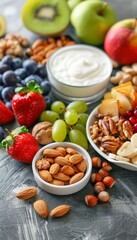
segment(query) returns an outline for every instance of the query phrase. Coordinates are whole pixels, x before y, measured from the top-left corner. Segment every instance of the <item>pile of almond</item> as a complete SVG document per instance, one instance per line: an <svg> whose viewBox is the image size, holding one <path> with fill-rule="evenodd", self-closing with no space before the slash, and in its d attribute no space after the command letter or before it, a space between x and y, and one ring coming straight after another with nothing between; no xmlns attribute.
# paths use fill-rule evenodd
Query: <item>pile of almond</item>
<svg viewBox="0 0 137 240"><path fill-rule="evenodd" d="M84 176L87 166L86 167L86 162L82 155L75 151L74 149L70 148L56 147L58 148L54 148L50 149L48 148L44 150L41 159L36 160L36 167L41 178L45 181L52 184L61 186L66 185L73 184L81 180Z"/></svg>
<svg viewBox="0 0 137 240"><path fill-rule="evenodd" d="M31 48L28 48L26 52L30 58L34 60L39 63L45 64L46 63L48 59L51 55L53 53L59 49L65 46L68 46L76 44L76 42L72 40L68 37L64 36L62 36L58 38L50 38L46 40L39 39L37 40L33 43Z"/></svg>
<svg viewBox="0 0 137 240"><path fill-rule="evenodd" d="M61 205L57 206L50 211L50 215L49 212L48 207L46 201L45 201L43 199L37 200L33 203L33 206L36 212L43 218L47 218L49 214L50 217L61 217L68 213L70 211L71 207L68 205ZM37 195L38 193L38 189L34 186L31 186L24 188L20 190L20 191L16 193L16 197L22 200L27 200Z"/></svg>

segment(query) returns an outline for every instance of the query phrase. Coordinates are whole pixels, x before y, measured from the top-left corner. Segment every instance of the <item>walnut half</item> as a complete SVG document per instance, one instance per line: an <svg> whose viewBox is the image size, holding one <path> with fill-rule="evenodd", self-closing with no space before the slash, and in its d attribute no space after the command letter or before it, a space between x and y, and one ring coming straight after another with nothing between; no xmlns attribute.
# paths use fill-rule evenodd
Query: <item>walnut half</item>
<svg viewBox="0 0 137 240"><path fill-rule="evenodd" d="M39 144L44 145L52 142L53 141L52 138L52 123L48 122L44 121L46 122L41 122L35 125L32 130L32 134L36 139Z"/></svg>

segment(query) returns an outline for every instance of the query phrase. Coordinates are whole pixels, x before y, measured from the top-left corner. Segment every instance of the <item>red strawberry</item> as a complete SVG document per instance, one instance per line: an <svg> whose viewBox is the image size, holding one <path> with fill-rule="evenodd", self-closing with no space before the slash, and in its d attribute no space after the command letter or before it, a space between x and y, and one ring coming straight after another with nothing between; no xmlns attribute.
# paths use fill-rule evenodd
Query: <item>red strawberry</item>
<svg viewBox="0 0 137 240"><path fill-rule="evenodd" d="M27 83L27 87L14 89L16 92L20 92L14 95L12 99L12 108L16 117L16 118L20 125L24 125L28 127L32 126L34 124L46 107L46 103L41 93L42 93L42 88L40 88L34 81Z"/></svg>
<svg viewBox="0 0 137 240"><path fill-rule="evenodd" d="M36 153L40 148L35 138L30 134L25 126L23 126L15 129L0 143L0 147L6 149L11 157L19 161L26 163L32 163L33 158Z"/></svg>
<svg viewBox="0 0 137 240"><path fill-rule="evenodd" d="M13 121L14 119L14 115L12 111L1 101L0 102L0 123L1 125L9 123Z"/></svg>

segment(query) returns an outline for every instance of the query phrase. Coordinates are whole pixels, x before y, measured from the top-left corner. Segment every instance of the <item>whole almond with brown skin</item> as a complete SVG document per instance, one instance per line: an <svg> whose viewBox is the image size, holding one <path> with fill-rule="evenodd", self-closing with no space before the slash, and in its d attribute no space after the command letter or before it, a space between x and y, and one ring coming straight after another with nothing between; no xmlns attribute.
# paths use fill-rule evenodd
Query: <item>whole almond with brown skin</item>
<svg viewBox="0 0 137 240"><path fill-rule="evenodd" d="M33 206L35 210L42 218L46 218L48 215L48 208L46 202L43 200L37 200L37 201L33 203Z"/></svg>
<svg viewBox="0 0 137 240"><path fill-rule="evenodd" d="M66 149L62 147L57 147L56 150L57 150L64 156L67 154Z"/></svg>
<svg viewBox="0 0 137 240"><path fill-rule="evenodd" d="M65 181L70 180L70 177L67 175L63 173L58 173L54 175L53 174L53 178L57 179L58 180Z"/></svg>
<svg viewBox="0 0 137 240"><path fill-rule="evenodd" d="M30 187L27 187L23 189L16 193L16 197L22 200L26 200L35 196L36 194L37 196L38 190L37 188L33 186L28 186Z"/></svg>
<svg viewBox="0 0 137 240"><path fill-rule="evenodd" d="M82 160L82 161L77 164L76 165L76 166L80 172L85 172L87 167L85 159Z"/></svg>
<svg viewBox="0 0 137 240"><path fill-rule="evenodd" d="M59 156L55 158L55 163L58 163L60 166L69 165L70 162L69 161L67 158L60 156Z"/></svg>
<svg viewBox="0 0 137 240"><path fill-rule="evenodd" d="M83 178L84 174L83 172L80 172L74 175L70 178L69 184L73 184L79 181Z"/></svg>
<svg viewBox="0 0 137 240"><path fill-rule="evenodd" d="M83 160L83 156L79 154L75 154L69 157L69 161L74 164L76 164Z"/></svg>
<svg viewBox="0 0 137 240"><path fill-rule="evenodd" d="M40 177L47 182L51 182L53 180L51 175L49 171L47 170L40 170L39 173Z"/></svg>
<svg viewBox="0 0 137 240"><path fill-rule="evenodd" d="M62 186L64 185L64 182L60 180L54 179L53 180L51 183L52 184Z"/></svg>
<svg viewBox="0 0 137 240"><path fill-rule="evenodd" d="M55 164L52 164L49 170L50 174L54 174L53 175L58 173L60 169L60 167L58 163L53 163Z"/></svg>
<svg viewBox="0 0 137 240"><path fill-rule="evenodd" d="M54 158L58 156L62 156L62 155L58 150L54 149L48 149L48 148L44 150L43 153L46 157Z"/></svg>
<svg viewBox="0 0 137 240"><path fill-rule="evenodd" d="M75 173L74 169L70 166L63 166L61 170L61 172L67 175L73 175Z"/></svg>
<svg viewBox="0 0 137 240"><path fill-rule="evenodd" d="M66 148L67 153L72 155L77 153L74 149L70 148Z"/></svg>
<svg viewBox="0 0 137 240"><path fill-rule="evenodd" d="M68 205L60 205L56 207L50 212L50 216L53 217L61 217L68 213L70 210L70 206Z"/></svg>

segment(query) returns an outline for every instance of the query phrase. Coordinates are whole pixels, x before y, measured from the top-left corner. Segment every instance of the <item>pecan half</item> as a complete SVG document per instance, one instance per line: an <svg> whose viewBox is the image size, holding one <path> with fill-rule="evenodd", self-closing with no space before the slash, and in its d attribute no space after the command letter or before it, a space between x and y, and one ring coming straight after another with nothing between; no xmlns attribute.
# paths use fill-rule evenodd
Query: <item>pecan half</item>
<svg viewBox="0 0 137 240"><path fill-rule="evenodd" d="M131 138L133 134L133 130L131 125L129 121L125 121L122 126L123 126L123 132L125 136L127 139L131 139Z"/></svg>
<svg viewBox="0 0 137 240"><path fill-rule="evenodd" d="M107 152L116 153L119 148L122 144L122 140L121 142L119 138L115 138L114 136L104 136L102 139L101 145L100 146L102 151Z"/></svg>

